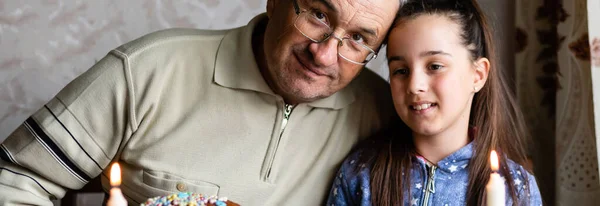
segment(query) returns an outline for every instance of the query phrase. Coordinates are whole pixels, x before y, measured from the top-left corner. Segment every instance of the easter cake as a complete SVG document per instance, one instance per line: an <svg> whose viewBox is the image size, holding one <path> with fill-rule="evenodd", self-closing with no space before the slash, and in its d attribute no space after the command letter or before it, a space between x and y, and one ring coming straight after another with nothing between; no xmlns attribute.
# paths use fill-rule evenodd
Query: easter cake
<svg viewBox="0 0 600 206"><path fill-rule="evenodd" d="M181 193L172 194L167 196L161 196L148 199L147 201L141 204L141 206L239 206L239 204L233 202L224 197L209 196L205 196L197 193L181 192Z"/></svg>

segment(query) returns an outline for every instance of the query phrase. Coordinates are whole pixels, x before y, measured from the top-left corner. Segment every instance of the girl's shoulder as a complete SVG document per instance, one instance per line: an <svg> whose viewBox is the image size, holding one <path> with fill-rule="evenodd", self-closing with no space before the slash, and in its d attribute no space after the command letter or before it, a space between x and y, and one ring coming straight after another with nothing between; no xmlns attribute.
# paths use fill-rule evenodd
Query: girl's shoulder
<svg viewBox="0 0 600 206"><path fill-rule="evenodd" d="M523 166L509 159L508 159L507 163L509 174L504 174L504 176L509 175L512 177L512 182L506 182L506 184L512 184L517 193L519 200L519 205L542 205L541 195L537 183L535 176L530 172Z"/></svg>
<svg viewBox="0 0 600 206"><path fill-rule="evenodd" d="M326 205L370 205L370 167L366 162L362 162L365 154L363 149L358 149L349 154L343 162L334 180L333 185Z"/></svg>
<svg viewBox="0 0 600 206"><path fill-rule="evenodd" d="M349 154L343 162L340 168L340 174L338 175L343 175L347 179L351 179L355 178L360 175L368 175L370 171L371 165L371 158L373 158L373 154L366 148L359 147Z"/></svg>
<svg viewBox="0 0 600 206"><path fill-rule="evenodd" d="M514 181L514 185L517 186L522 186L528 183L529 182L524 182L522 181L527 181L532 178L535 182L535 178L533 174L528 171L525 167L515 162L508 158L507 163L509 174L503 174L503 176L510 175Z"/></svg>
<svg viewBox="0 0 600 206"><path fill-rule="evenodd" d="M399 138L394 136L393 134L402 133L404 127L400 126L383 129L381 130L370 137L358 143L356 147L351 151L342 164L340 171L349 178L356 177L357 175L364 176L369 176L372 167L382 151L387 151L398 145L406 145L410 143L401 140L409 139L411 138Z"/></svg>
<svg viewBox="0 0 600 206"><path fill-rule="evenodd" d="M389 135L390 129L385 129L358 143L355 147L349 154L343 162L340 171L343 171L350 176L360 174L368 174L374 162L377 157L379 151L389 144Z"/></svg>

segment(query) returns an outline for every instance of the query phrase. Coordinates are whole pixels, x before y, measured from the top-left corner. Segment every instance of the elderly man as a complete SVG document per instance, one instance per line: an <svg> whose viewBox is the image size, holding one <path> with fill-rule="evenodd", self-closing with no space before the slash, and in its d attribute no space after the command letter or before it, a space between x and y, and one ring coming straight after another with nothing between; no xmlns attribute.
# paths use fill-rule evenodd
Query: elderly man
<svg viewBox="0 0 600 206"><path fill-rule="evenodd" d="M62 197L67 189L78 189L100 174L106 191L108 184L108 169L111 162L119 162L123 172L122 190L130 204L138 204L150 197L182 191L224 196L244 205L318 205L323 203L334 174L342 160L356 143L386 125L395 115L386 82L375 74L365 69L363 65L375 57L400 5L399 0L268 0L267 13L256 17L245 27L224 31L205 31L190 29L172 29L149 34L115 49L85 73L69 84L53 99L28 119L0 145L0 200L2 205L11 203L20 204L51 205L50 199Z"/></svg>

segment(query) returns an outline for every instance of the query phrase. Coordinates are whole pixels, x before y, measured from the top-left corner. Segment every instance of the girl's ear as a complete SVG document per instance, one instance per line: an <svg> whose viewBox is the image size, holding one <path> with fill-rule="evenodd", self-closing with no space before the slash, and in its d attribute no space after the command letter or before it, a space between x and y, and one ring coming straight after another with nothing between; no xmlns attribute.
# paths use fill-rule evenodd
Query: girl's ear
<svg viewBox="0 0 600 206"><path fill-rule="evenodd" d="M481 58L480 58L474 62L475 65L474 80L473 84L475 93L479 91L485 84L487 80L490 68L490 63L489 59L483 57Z"/></svg>

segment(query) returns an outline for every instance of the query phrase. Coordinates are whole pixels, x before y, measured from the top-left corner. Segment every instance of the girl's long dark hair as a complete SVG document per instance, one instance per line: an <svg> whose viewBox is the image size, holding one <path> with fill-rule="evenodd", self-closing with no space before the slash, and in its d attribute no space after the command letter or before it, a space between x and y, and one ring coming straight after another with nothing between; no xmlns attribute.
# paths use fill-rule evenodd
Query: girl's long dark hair
<svg viewBox="0 0 600 206"><path fill-rule="evenodd" d="M527 161L525 148L529 142L529 136L524 121L523 116L497 63L491 30L486 18L476 0L410 0L401 7L392 28L408 20L413 19L421 15L441 15L446 17L460 25L463 44L470 52L473 61L483 57L488 58L491 64L486 85L474 96L471 110L469 124L474 127L474 151L473 156L469 163L469 184L466 195L466 206L485 205L485 186L488 182L491 171L489 157L491 150L495 149L500 157L500 172L504 175L509 191L508 197L512 198L514 206L519 202L513 178L509 173L507 158L521 165L525 165ZM410 171L415 154L411 131L405 124L398 122L397 126L380 135L373 145L371 158L363 160L372 164L371 175L371 195L373 205L382 206L403 205L404 191L410 191Z"/></svg>

